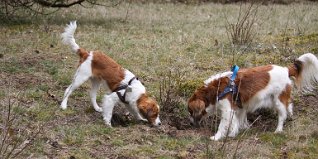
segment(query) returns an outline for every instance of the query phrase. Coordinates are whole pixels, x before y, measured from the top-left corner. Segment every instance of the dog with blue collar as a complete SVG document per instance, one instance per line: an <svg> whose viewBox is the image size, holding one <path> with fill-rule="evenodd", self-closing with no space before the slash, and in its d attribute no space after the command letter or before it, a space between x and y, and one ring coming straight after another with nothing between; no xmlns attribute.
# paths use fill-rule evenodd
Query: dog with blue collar
<svg viewBox="0 0 318 159"><path fill-rule="evenodd" d="M216 141L226 137L224 136L235 137L241 129L249 128L249 124L247 120L247 114L248 112L252 113L258 109L263 108L268 108L275 109L278 115L278 124L275 133L283 132L283 124L287 117L293 115L293 106L291 98L293 85L301 92L310 92L314 90L317 83L318 85L318 59L314 54L306 53L295 60L293 63L286 67L275 65L268 65L241 69L237 66L234 66L231 71L220 73L210 77L209 79L204 82L204 86L199 87L189 99L188 102L188 110L190 114L190 120L193 125L199 126L202 119L219 111L221 112L221 120L216 133L211 139Z"/></svg>

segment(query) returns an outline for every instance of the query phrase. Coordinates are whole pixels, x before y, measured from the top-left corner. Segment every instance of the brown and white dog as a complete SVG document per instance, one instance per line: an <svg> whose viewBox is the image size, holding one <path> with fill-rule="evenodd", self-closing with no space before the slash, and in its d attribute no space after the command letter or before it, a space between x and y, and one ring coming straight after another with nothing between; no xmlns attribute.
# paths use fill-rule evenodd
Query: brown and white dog
<svg viewBox="0 0 318 159"><path fill-rule="evenodd" d="M291 117L293 113L293 106L291 102L292 81L291 77L295 78L294 82L297 88L302 91L312 91L314 88L313 84L318 83L318 61L316 56L310 53L307 53L296 59L294 63L287 67L283 67L275 65L270 65L244 69L239 70L236 78L234 82L238 89L236 94L229 93L217 101L219 94L223 92L230 80L229 78L232 74L232 72L225 72L212 76L204 82L205 85L197 89L188 102L188 109L191 115L191 122L197 126L203 118L218 110L221 112L221 120L216 134L210 138L213 140L218 140L226 136L235 137L238 133L240 129L245 129L249 127L249 124L247 120L247 112L253 112L260 108L272 108L278 111L278 124L275 132L281 132L283 129L283 125L288 113Z"/></svg>
<svg viewBox="0 0 318 159"><path fill-rule="evenodd" d="M106 55L99 51L91 51L89 52L84 49L79 47L74 38L74 33L77 27L76 21L72 21L66 28L62 36L63 43L70 46L74 52L76 52L80 57L79 65L75 74L71 85L66 89L63 100L61 104L61 109L66 109L68 98L73 91L90 78L92 85L90 93L91 101L95 110L99 112L103 112L103 118L107 126L111 126L111 121L113 109L116 104L124 105L137 120L148 121L151 125L156 126L161 124L159 117L159 107L156 101L148 96L142 83L137 79L133 73L123 68L112 59ZM101 84L104 84L107 92L103 99L102 108L99 107L96 101L96 96Z"/></svg>

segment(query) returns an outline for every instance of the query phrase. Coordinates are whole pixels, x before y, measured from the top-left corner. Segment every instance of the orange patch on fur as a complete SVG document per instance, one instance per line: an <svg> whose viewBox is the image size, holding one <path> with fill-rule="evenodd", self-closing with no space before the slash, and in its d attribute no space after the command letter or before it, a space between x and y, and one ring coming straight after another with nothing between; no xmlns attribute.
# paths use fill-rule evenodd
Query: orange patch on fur
<svg viewBox="0 0 318 159"><path fill-rule="evenodd" d="M188 110L193 118L195 118L195 120L198 120L202 118L202 116L206 114L205 109L209 104L205 97L205 91L204 87L202 87L195 91L195 92L193 96L189 99L188 104Z"/></svg>
<svg viewBox="0 0 318 159"><path fill-rule="evenodd" d="M158 105L155 100L151 98L146 94L142 94L137 101L137 106L140 112L143 116L145 118L151 123L154 124L157 117L158 117L159 113L159 109Z"/></svg>
<svg viewBox="0 0 318 159"><path fill-rule="evenodd" d="M82 64L87 58L89 55L89 54L85 49L81 48L77 50L77 53L80 57L79 64L78 66Z"/></svg>
<svg viewBox="0 0 318 159"><path fill-rule="evenodd" d="M285 106L287 109L291 95L292 88L291 85L286 85L286 86L283 92L279 95L279 99Z"/></svg>
<svg viewBox="0 0 318 159"><path fill-rule="evenodd" d="M204 109L206 104L207 106L211 101L208 100L207 97L208 99L207 92L207 88L203 86L199 88L194 92L194 93L190 99L188 100L189 106L192 110L199 109ZM195 107L199 107L200 108L195 108Z"/></svg>
<svg viewBox="0 0 318 159"><path fill-rule="evenodd" d="M272 65L266 65L268 66L263 66L245 69L242 69L242 70L238 72L238 76L235 81L235 83L238 87L239 91L239 96L242 103L244 103L248 101L251 98L258 92L266 87L270 79L270 76L268 72L273 68Z"/></svg>
<svg viewBox="0 0 318 159"><path fill-rule="evenodd" d="M114 91L120 84L122 80L123 80L125 75L124 73L124 69L117 63L112 59L106 55L99 51L95 51L93 52L92 67L92 72L94 77L101 80L101 79L106 81L108 86L109 86L110 90Z"/></svg>

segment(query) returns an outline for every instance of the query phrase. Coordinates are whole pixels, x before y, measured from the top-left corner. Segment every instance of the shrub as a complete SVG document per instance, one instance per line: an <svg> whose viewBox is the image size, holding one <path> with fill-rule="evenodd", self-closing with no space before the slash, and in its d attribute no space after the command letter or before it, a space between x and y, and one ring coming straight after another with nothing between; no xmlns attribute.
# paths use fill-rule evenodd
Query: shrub
<svg viewBox="0 0 318 159"><path fill-rule="evenodd" d="M36 129L34 128L30 128L35 130L30 132L25 129L29 126L27 125L23 125L19 123L14 119L18 118L12 112L12 106L15 104L12 101L11 97L9 97L8 104L5 108L1 106L2 114L2 119L0 119L1 123L0 124L0 158L4 158L6 159L11 158L15 158L28 148L28 147L35 139L39 133L40 132L40 128Z"/></svg>
<svg viewBox="0 0 318 159"><path fill-rule="evenodd" d="M257 20L257 13L259 5L254 5L257 3L249 3L246 8L243 8L243 4L241 3L240 7L239 14L235 23L232 23L227 20L226 30L229 38L232 44L237 45L242 45L251 43L253 40L253 36L255 35L254 30L254 26Z"/></svg>

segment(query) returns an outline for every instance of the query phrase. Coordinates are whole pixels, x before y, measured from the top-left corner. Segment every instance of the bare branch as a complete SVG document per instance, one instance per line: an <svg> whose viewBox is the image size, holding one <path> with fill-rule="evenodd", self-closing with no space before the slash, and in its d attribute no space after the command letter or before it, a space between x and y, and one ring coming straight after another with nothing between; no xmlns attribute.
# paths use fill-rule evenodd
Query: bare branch
<svg viewBox="0 0 318 159"><path fill-rule="evenodd" d="M125 0L117 0L119 1L111 5L107 5L100 3L96 2L96 0L88 0L85 2L91 3L89 4L96 5L106 7L113 7L117 6L123 2Z"/></svg>
<svg viewBox="0 0 318 159"><path fill-rule="evenodd" d="M43 0L34 0L34 2L35 2L41 5L41 6L55 8L68 8L74 5L80 4L86 0L78 0L71 3L58 3L58 1L53 2L53 3Z"/></svg>

